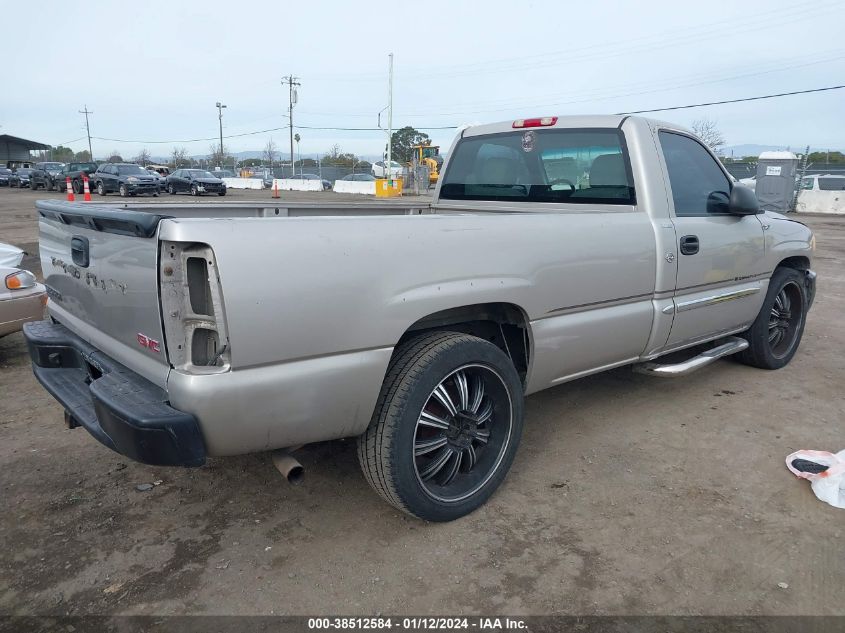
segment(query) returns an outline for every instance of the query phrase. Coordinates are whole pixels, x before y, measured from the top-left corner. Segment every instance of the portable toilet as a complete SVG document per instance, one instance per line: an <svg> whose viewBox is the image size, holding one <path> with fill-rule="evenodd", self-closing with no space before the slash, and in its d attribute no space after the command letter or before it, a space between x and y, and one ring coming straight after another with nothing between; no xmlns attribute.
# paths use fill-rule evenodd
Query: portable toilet
<svg viewBox="0 0 845 633"><path fill-rule="evenodd" d="M790 151L767 151L760 154L758 159L755 191L762 210L780 213L786 213L790 211L795 192L798 163L798 157Z"/></svg>

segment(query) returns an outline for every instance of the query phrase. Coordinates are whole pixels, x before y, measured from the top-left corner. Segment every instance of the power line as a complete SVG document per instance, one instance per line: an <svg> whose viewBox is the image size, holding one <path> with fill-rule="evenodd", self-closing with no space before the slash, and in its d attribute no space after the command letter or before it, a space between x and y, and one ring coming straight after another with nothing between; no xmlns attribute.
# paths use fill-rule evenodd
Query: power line
<svg viewBox="0 0 845 633"><path fill-rule="evenodd" d="M659 108L629 111L616 113L620 115L659 112L752 101L836 90L845 88L845 84L839 85L749 97ZM214 137L177 140L136 140L99 137L91 137L98 140L120 143L128 143L144 145L149 144L172 144L187 143L218 140ZM293 129L303 129L327 131L383 131L382 128L374 127L303 126L299 124ZM289 126L284 126L228 135L222 138L235 138L256 135L288 129ZM421 130L446 130L457 129L458 125L448 126L417 126Z"/></svg>
<svg viewBox="0 0 845 633"><path fill-rule="evenodd" d="M708 106L761 100L780 97L820 92L841 89L845 88L845 84L834 86L773 94L736 99L685 105L651 109L640 110L621 112L615 114L624 115L637 114L667 111L685 109Z"/></svg>

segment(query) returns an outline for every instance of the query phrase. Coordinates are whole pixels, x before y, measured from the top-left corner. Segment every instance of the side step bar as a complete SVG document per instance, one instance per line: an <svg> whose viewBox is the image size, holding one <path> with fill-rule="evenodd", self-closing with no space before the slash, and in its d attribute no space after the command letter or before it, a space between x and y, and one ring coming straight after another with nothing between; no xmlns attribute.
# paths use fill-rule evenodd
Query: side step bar
<svg viewBox="0 0 845 633"><path fill-rule="evenodd" d="M690 374L697 370L710 364L723 357L745 350L749 345L747 340L739 337L729 337L725 343L702 353L681 363L671 364L663 364L652 362L637 364L632 367L635 372L647 375L668 378L682 377Z"/></svg>

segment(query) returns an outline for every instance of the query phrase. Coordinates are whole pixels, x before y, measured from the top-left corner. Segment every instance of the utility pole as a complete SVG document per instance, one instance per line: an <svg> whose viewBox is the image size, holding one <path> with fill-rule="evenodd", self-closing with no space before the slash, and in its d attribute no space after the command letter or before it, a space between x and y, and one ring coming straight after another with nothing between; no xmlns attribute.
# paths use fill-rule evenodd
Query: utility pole
<svg viewBox="0 0 845 633"><path fill-rule="evenodd" d="M86 124L86 129L88 141L89 149L89 157L92 162L94 160L93 155L91 141L90 128L89 123L89 119L88 115L94 113L87 110L87 103L84 110L79 112L85 114Z"/></svg>
<svg viewBox="0 0 845 633"><path fill-rule="evenodd" d="M219 164L221 169L226 166L223 163L225 158L223 148L222 121L222 109L226 108L227 106L219 101L215 103L218 109L219 127L220 142L219 149L220 155Z"/></svg>
<svg viewBox="0 0 845 633"><path fill-rule="evenodd" d="M392 106L393 84L393 53L389 53L389 83L388 106L388 137L387 160L387 176L390 187L392 185L392 115L393 111Z"/></svg>
<svg viewBox="0 0 845 633"><path fill-rule="evenodd" d="M289 114L290 136L291 177L294 177L294 143L293 120L293 108L297 101L297 94L296 87L301 85L298 81L299 78L292 75L283 77L281 84L289 86Z"/></svg>

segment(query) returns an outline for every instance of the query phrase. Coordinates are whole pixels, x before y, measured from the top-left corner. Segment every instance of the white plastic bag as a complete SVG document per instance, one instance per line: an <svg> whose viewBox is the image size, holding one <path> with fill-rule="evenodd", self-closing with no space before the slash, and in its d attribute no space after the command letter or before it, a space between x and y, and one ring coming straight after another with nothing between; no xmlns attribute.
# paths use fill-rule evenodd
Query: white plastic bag
<svg viewBox="0 0 845 633"><path fill-rule="evenodd" d="M802 450L790 454L786 459L787 468L798 477L809 480L813 491L818 499L835 507L845 509L845 450L835 454L826 451ZM823 472L813 473L800 470L793 465L795 459L808 461L827 467Z"/></svg>

